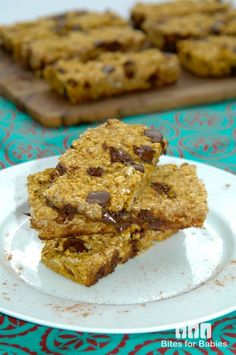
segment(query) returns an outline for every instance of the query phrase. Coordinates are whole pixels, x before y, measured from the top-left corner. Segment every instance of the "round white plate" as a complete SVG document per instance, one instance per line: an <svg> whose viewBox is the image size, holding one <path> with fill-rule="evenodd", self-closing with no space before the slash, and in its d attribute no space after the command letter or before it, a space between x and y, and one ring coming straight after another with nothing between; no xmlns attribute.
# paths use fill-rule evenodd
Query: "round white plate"
<svg viewBox="0 0 236 355"><path fill-rule="evenodd" d="M208 191L209 213L204 228L198 229L193 228L179 232L174 236L156 245L144 253L116 269L114 273L101 280L95 285L89 288L77 284L47 269L40 261L40 253L42 245L35 231L30 229L28 219L23 212L28 212L26 184L27 175L55 165L57 157L51 157L18 165L0 172L0 283L1 287L0 298L0 311L15 317L49 326L81 331L115 333L131 333L159 331L201 322L221 315L236 309L236 211L235 207L236 195L236 177L229 173L203 164L192 162L198 166L198 175L204 182ZM187 160L170 157L163 157L160 162L181 164Z"/></svg>

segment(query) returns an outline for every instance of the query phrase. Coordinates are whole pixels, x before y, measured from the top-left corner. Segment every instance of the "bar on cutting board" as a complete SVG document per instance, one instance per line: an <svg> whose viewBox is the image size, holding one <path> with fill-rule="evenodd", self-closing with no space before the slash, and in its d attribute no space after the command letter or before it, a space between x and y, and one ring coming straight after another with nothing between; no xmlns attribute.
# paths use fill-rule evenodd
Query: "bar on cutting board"
<svg viewBox="0 0 236 355"><path fill-rule="evenodd" d="M201 77L221 77L232 76L236 75L236 37L232 36L211 36L201 39L191 39L178 42L178 53L181 64L184 68L188 70L194 74Z"/></svg>
<svg viewBox="0 0 236 355"><path fill-rule="evenodd" d="M44 71L44 77L52 88L58 93L69 99L73 104L81 103L131 92L161 87L175 83L178 79L180 75L180 68L177 56L164 53L156 49L149 49L135 53L108 53L101 56L95 61L91 61L86 63L82 63L75 59L60 61L52 66L48 66Z"/></svg>

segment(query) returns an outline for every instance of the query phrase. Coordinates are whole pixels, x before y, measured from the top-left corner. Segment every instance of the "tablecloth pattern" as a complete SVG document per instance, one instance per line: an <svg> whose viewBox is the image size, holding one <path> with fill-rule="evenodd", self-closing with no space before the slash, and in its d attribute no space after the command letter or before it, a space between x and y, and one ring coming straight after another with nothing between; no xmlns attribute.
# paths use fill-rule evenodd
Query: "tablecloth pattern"
<svg viewBox="0 0 236 355"><path fill-rule="evenodd" d="M172 354L236 354L236 311L211 321L213 328L212 341L225 341L229 344L226 348L208 347L184 348L179 349L175 348L161 347L161 340L175 340L175 330L155 333L132 335L118 335L85 333L48 328L0 314L0 355L51 354L59 355L82 354L127 354L131 355ZM141 115L124 118L127 123L143 123L159 127L169 141L168 154L207 163L232 172L236 174L236 100L205 106L201 106L183 109L166 113ZM86 129L89 125L56 129L47 129L40 126L27 115L17 110L13 104L0 97L0 170L25 161L62 153L80 133Z"/></svg>

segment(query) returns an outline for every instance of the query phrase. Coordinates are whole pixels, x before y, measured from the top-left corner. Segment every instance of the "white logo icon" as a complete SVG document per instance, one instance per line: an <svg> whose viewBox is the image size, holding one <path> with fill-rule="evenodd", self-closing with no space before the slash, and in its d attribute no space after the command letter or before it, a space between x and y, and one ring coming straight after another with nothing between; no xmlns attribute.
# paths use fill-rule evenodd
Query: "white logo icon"
<svg viewBox="0 0 236 355"><path fill-rule="evenodd" d="M211 338L212 334L211 324L209 323L200 323L202 324L198 324L186 327L178 328L176 330L176 338L179 339L183 339L187 338L192 339L196 339L200 338L203 339L207 339Z"/></svg>

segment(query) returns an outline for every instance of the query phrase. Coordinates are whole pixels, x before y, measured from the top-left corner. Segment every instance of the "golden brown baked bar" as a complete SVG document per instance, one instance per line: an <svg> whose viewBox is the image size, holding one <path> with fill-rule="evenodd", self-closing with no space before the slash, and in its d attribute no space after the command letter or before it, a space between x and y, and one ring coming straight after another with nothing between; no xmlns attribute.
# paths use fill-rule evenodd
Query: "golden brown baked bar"
<svg viewBox="0 0 236 355"><path fill-rule="evenodd" d="M99 234L116 232L113 225L108 225L102 222L97 222L85 219L83 216L74 213L68 206L59 211L58 209L50 207L43 196L44 191L47 189L58 176L58 171L55 169L47 169L28 177L28 186L29 200L31 219L31 226L39 232L39 238L45 239L67 237L67 236L72 237L81 234Z"/></svg>
<svg viewBox="0 0 236 355"><path fill-rule="evenodd" d="M22 48L30 42L56 35L61 36L73 31L85 31L105 26L127 26L128 23L118 15L109 11L100 13L98 12L74 11L48 17L38 19L38 20L19 23L7 26L2 26L0 30L0 39L1 37L5 48L14 53L15 58L21 57Z"/></svg>
<svg viewBox="0 0 236 355"><path fill-rule="evenodd" d="M90 286L94 284L101 278L113 272L118 263L124 263L142 251L154 244L154 242L163 240L174 233L174 231L167 231L163 233L151 231L139 232L141 233L132 234L128 232L123 232L122 235L115 236L111 234L109 235L102 235L82 236L66 239L47 241L43 247L41 260L50 269L76 282L86 286Z"/></svg>
<svg viewBox="0 0 236 355"><path fill-rule="evenodd" d="M176 52L176 45L178 41L182 39L193 38L200 38L205 36L209 34L213 26L216 23L214 17L197 13L181 16L167 18L153 19L148 19L143 23L142 27L147 36L147 39L155 46L165 51L172 52Z"/></svg>
<svg viewBox="0 0 236 355"><path fill-rule="evenodd" d="M232 76L236 74L236 37L230 36L210 36L203 39L195 40L190 40L180 41L178 44L178 53L181 64L184 68L201 77L219 77Z"/></svg>
<svg viewBox="0 0 236 355"><path fill-rule="evenodd" d="M68 207L61 211L47 205L43 193L53 181L57 177L58 173L55 169L46 169L45 171L30 176L28 181L29 197L29 201L31 208L31 223L32 227L39 231L40 239L57 239L63 237L71 237L82 234L117 233L117 229L125 229L132 233L142 228L162 229L171 228L176 230L193 226L200 227L204 222L207 212L206 192L202 183L197 179L195 166L185 165L178 167L174 165L162 165L158 167L150 185L145 188L142 196L139 197L132 208L132 215L123 212L119 214L112 213L110 223L106 223L102 221L94 222L75 213Z"/></svg>
<svg viewBox="0 0 236 355"><path fill-rule="evenodd" d="M150 49L141 52L124 54L125 53L105 54L100 56L98 60L82 63L76 59L60 61L53 65L46 68L44 72L44 76L52 88L58 93L66 97L73 103L80 103L121 94L123 93L159 87L175 83L180 75L180 68L177 56L163 53L156 49Z"/></svg>
<svg viewBox="0 0 236 355"><path fill-rule="evenodd" d="M183 164L179 167L173 164L158 165L152 177L151 182L145 189L133 205L132 211L134 219L137 218L136 223L144 229L160 230L171 229L182 229L190 227L201 227L205 220L207 213L207 195L206 190L202 182L198 179L195 166L187 164Z"/></svg>
<svg viewBox="0 0 236 355"><path fill-rule="evenodd" d="M159 130L142 125L129 125L115 119L109 119L106 123L94 128L89 129L81 135L79 139L74 141L71 148L66 151L59 159L59 164L57 167L60 175L43 194L49 204L59 209L63 209L65 205L69 205L74 209L74 213L78 213L92 220L100 220L105 218L107 212L120 212L124 210L129 211L134 199L143 188L152 175L160 156L165 150L167 144Z"/></svg>
<svg viewBox="0 0 236 355"><path fill-rule="evenodd" d="M138 28L140 28L145 20L151 18L157 19L169 17L173 17L180 16L188 14L199 13L213 14L221 11L221 12L225 11L229 8L229 4L225 1L211 0L178 0L176 1L168 1L160 3L143 3L139 2L132 8L131 13L131 18L134 24Z"/></svg>
<svg viewBox="0 0 236 355"><path fill-rule="evenodd" d="M75 57L81 61L86 61L97 57L104 52L118 52L137 51L143 48L145 44L145 35L141 31L135 30L130 27L112 26L108 26L86 32L71 32L65 36L52 35L47 38L29 41L22 49L21 57L24 63L34 70L38 70L44 68L45 66L56 62L60 59L68 59Z"/></svg>

